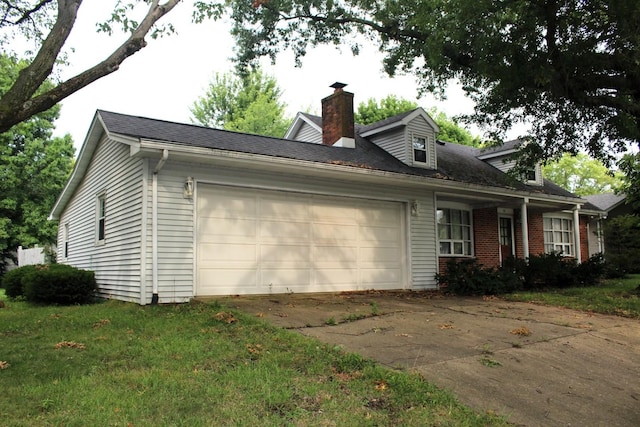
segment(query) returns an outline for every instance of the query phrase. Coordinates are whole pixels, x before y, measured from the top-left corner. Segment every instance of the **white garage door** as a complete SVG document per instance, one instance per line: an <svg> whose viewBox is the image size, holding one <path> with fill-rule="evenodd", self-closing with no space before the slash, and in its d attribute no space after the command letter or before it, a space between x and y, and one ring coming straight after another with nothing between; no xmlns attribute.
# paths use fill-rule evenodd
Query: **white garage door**
<svg viewBox="0 0 640 427"><path fill-rule="evenodd" d="M324 292L344 290L397 289L405 287L405 249L403 227L403 204L395 202L383 202L226 187L200 184L198 188L197 213L197 295L258 294L293 292Z"/></svg>

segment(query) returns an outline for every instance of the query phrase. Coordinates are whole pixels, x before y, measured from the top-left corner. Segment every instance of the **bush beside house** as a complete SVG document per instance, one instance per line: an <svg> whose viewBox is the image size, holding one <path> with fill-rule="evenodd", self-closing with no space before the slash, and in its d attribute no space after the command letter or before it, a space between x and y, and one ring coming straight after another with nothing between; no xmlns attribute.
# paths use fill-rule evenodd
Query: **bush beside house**
<svg viewBox="0 0 640 427"><path fill-rule="evenodd" d="M591 286L599 283L606 273L607 266L601 253L594 255L588 260L579 264L572 258L563 257L560 253L531 255L526 263L523 259L510 257L500 268L485 267L475 258L458 259L452 258L447 262L445 272L436 274L436 279L440 287L447 292L459 295L491 295L514 292L521 290L529 290L563 288L579 286Z"/></svg>
<svg viewBox="0 0 640 427"><path fill-rule="evenodd" d="M6 273L2 280L2 287L5 288L6 295L12 298L23 297L30 302L40 304L60 304L65 305L89 303L94 300L97 288L94 272L80 269L71 266L59 264L49 265L31 265L18 268Z"/></svg>

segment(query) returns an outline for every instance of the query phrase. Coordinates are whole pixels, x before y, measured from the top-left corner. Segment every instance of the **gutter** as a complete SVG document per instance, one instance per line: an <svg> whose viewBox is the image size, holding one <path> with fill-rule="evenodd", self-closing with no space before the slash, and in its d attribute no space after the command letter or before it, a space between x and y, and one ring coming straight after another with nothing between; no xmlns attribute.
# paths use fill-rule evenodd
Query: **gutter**
<svg viewBox="0 0 640 427"><path fill-rule="evenodd" d="M152 178L152 299L151 304L158 304L159 300L158 289L159 289L158 280L158 191L157 186L158 174L168 159L169 153L168 149L163 149L161 158L158 162L153 171Z"/></svg>

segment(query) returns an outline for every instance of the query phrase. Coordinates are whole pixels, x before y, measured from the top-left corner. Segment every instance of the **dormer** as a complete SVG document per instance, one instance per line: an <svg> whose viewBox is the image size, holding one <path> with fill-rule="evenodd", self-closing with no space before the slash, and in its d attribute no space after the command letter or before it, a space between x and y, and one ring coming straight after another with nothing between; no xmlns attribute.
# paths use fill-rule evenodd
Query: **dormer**
<svg viewBox="0 0 640 427"><path fill-rule="evenodd" d="M477 158L484 161L503 172L508 173L516 164L516 155L524 142L520 140L506 141L502 146L482 151ZM543 186L542 168L540 164L536 164L535 166L526 172L522 179L525 184L539 186Z"/></svg>
<svg viewBox="0 0 640 427"><path fill-rule="evenodd" d="M430 116L421 107L407 112L358 129L360 136L368 139L409 166L431 169L437 169L436 136L440 129Z"/></svg>

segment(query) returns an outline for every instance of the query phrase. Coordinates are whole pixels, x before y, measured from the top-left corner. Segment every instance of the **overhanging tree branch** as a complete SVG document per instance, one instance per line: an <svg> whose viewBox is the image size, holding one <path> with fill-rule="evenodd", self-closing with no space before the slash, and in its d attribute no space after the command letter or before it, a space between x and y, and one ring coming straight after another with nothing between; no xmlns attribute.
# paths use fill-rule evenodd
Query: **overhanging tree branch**
<svg viewBox="0 0 640 427"><path fill-rule="evenodd" d="M51 73L57 57L73 27L82 0L58 0L58 15L55 23L37 55L29 66L22 70L18 78L11 88L0 98L0 133L7 131L14 125L38 113L45 111L76 91L117 70L123 61L143 48L146 44L144 39L156 22L173 9L182 0L168 0L161 5L159 0L153 0L147 13L144 18L132 33L130 37L103 61L91 68L39 95L34 97L37 90Z"/></svg>

